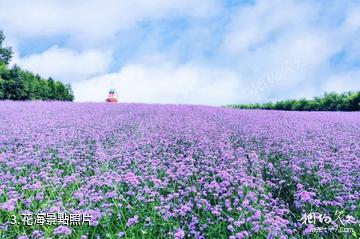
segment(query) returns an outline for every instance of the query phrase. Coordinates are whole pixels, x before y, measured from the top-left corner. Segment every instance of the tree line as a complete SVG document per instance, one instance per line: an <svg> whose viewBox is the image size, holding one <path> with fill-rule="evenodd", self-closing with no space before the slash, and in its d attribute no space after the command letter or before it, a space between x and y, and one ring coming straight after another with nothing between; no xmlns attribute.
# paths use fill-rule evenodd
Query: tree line
<svg viewBox="0 0 360 239"><path fill-rule="evenodd" d="M336 93L334 92L326 93L322 96L318 97L315 97L311 100L304 99L295 100L295 99L279 101L275 103L271 103L258 104L260 103L252 104L241 104L229 105L229 107L240 109L257 109L276 110L299 111L360 111L360 91L355 92Z"/></svg>
<svg viewBox="0 0 360 239"><path fill-rule="evenodd" d="M13 55L12 47L4 47L3 44L5 37L2 31L0 31L0 100L49 100L72 101L74 100L73 92L70 84L64 84L51 78L45 79L37 74L22 69L16 65L8 67Z"/></svg>

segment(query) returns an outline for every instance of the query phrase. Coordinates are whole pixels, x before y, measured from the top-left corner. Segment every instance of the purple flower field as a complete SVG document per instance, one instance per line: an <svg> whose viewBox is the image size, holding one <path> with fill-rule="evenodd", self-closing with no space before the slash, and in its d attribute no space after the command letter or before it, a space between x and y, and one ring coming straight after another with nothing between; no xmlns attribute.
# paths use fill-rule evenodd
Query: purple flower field
<svg viewBox="0 0 360 239"><path fill-rule="evenodd" d="M360 234L360 112L291 112L231 109L201 106L40 102L0 102L0 238L227 238L231 239L256 238L357 238ZM54 212L66 214L84 214L92 216L90 225L58 225L38 224L26 225L21 221L24 214L45 214ZM332 219L328 224L340 227L352 228L351 233L338 230L317 232L310 231L313 227L325 224L318 216L316 223L303 223L300 218L311 213L326 215Z"/></svg>

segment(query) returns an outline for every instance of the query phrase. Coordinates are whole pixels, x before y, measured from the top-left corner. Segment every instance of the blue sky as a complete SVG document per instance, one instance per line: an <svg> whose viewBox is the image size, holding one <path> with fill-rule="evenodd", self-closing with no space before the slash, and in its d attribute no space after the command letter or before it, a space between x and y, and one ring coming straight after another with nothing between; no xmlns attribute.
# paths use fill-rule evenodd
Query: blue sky
<svg viewBox="0 0 360 239"><path fill-rule="evenodd" d="M117 88L121 102L176 103L218 105L233 103L266 102L289 98L311 97L322 94L326 91L338 91L360 90L360 1L314 1L276 0L272 1L200 0L196 1L180 0L145 0L63 1L18 0L10 1L0 0L0 27L7 36L7 42L16 52L12 63L47 77L52 77L72 84L77 101L103 101L109 88Z"/></svg>

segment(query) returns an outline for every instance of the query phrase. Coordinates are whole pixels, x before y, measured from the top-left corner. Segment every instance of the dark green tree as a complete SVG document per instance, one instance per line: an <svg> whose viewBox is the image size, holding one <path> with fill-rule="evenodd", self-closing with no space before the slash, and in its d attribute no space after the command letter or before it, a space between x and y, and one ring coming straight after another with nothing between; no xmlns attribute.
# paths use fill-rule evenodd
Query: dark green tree
<svg viewBox="0 0 360 239"><path fill-rule="evenodd" d="M246 109L270 109L283 110L306 111L360 111L360 91L356 92L347 92L339 94L334 92L326 93L321 97L316 97L312 100L303 99L297 100L287 100L279 101L275 103L256 104L238 105L231 105L235 108Z"/></svg>
<svg viewBox="0 0 360 239"><path fill-rule="evenodd" d="M5 78L6 78L8 74L8 70L5 64L4 63L0 63L0 100L6 99L5 98Z"/></svg>
<svg viewBox="0 0 360 239"><path fill-rule="evenodd" d="M49 79L43 79L38 75L31 72L22 70L19 66L15 65L9 69L8 65L12 57L12 49L9 47L3 47L2 44L5 38L4 34L0 30L0 100L53 100L72 101L74 98L70 84L64 85L61 81L56 81L50 77Z"/></svg>
<svg viewBox="0 0 360 239"><path fill-rule="evenodd" d="M48 80L49 96L48 98L51 100L55 100L57 97L57 90L56 88L54 79L52 79L51 76Z"/></svg>
<svg viewBox="0 0 360 239"><path fill-rule="evenodd" d="M4 47L3 45L4 39L5 41L5 36L3 32L3 31L0 30L0 63L5 63L3 64L8 65L12 58L13 54L12 48L10 47Z"/></svg>

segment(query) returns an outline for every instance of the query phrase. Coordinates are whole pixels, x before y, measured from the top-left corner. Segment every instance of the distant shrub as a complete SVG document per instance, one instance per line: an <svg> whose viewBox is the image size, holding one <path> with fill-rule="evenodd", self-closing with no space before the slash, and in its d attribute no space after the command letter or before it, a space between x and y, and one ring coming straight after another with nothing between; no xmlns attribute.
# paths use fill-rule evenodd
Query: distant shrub
<svg viewBox="0 0 360 239"><path fill-rule="evenodd" d="M341 94L333 92L326 93L321 97L315 97L311 100L304 99L294 100L287 100L279 101L275 103L253 104L241 104L227 105L230 107L240 109L256 109L279 110L306 111L360 111L360 91L356 92L350 92L342 93Z"/></svg>

